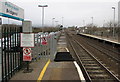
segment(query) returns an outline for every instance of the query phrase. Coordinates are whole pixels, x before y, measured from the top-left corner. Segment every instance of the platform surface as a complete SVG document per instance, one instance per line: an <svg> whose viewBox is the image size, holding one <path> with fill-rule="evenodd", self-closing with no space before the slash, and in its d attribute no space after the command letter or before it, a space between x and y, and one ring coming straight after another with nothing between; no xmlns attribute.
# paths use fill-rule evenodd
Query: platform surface
<svg viewBox="0 0 120 82"><path fill-rule="evenodd" d="M67 47L66 39L64 34L62 34L58 42L57 47L57 52L60 53L64 52L61 56L59 56L58 59L61 58L62 58L62 57L63 55L68 55L66 54L65 53L65 52L67 53L68 53L69 56L63 56L67 58L63 58L64 59L68 58L69 60L70 58L73 60L65 61L60 61L58 62L54 61L50 61L50 59L46 58L40 59L39 61L33 62L30 64L30 68L31 68L34 70L30 73L23 73L24 70L22 70L15 74L10 80L10 81L17 80L27 80L38 81L39 79L43 81L55 81L55 82L59 80L60 81L68 81L72 82L75 81L80 82L81 80L80 81L80 76L78 72L78 68L76 66L74 62L76 62L72 59L72 55L70 54L69 54Z"/></svg>
<svg viewBox="0 0 120 82"><path fill-rule="evenodd" d="M49 59L41 59L38 61L33 62L30 64L30 68L31 68L34 70L30 73L23 73L24 69L22 69L18 72L10 79L11 81L15 80L19 80L17 81L22 80L32 80L37 81L38 77L39 77L40 73L48 60Z"/></svg>
<svg viewBox="0 0 120 82"><path fill-rule="evenodd" d="M67 49L67 46L65 34L61 34L61 36L58 41L57 46L57 52L67 52L66 47Z"/></svg>
<svg viewBox="0 0 120 82"><path fill-rule="evenodd" d="M74 60L71 55L72 54L69 54L67 47L66 39L65 34L62 33L58 41L57 48L57 53L55 59L54 59L55 61L50 62L49 66L48 67L42 80L59 80L63 81L68 80L70 81L71 79L71 81L75 80L80 82L79 73L78 75L77 67L76 69L74 62L73 64Z"/></svg>
<svg viewBox="0 0 120 82"><path fill-rule="evenodd" d="M47 69L45 74L42 80L76 80L80 81L80 79L76 68L73 62L51 62Z"/></svg>

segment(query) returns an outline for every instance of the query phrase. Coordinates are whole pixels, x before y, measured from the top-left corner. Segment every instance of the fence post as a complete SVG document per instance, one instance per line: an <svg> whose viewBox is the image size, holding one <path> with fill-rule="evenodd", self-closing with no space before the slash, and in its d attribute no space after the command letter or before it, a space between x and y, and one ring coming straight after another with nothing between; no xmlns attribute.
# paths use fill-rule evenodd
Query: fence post
<svg viewBox="0 0 120 82"><path fill-rule="evenodd" d="M1 49L2 36L2 28L0 24L0 82L2 81L2 49L1 51L2 47Z"/></svg>
<svg viewBox="0 0 120 82"><path fill-rule="evenodd" d="M56 32L54 36L55 43L55 47L54 58L57 52L57 34Z"/></svg>
<svg viewBox="0 0 120 82"><path fill-rule="evenodd" d="M53 34L51 34L50 41L50 59L53 60Z"/></svg>

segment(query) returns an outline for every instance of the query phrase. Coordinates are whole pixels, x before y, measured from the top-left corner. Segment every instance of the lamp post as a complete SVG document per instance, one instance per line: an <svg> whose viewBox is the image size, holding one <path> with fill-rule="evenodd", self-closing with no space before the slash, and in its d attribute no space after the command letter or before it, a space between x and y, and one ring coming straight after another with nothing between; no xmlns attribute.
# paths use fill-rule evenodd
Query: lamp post
<svg viewBox="0 0 120 82"><path fill-rule="evenodd" d="M56 28L57 26L59 21L55 21L56 23Z"/></svg>
<svg viewBox="0 0 120 82"><path fill-rule="evenodd" d="M103 22L103 27L105 27L105 19Z"/></svg>
<svg viewBox="0 0 120 82"><path fill-rule="evenodd" d="M48 5L38 5L38 7L42 7L42 27L44 27L44 7L48 7Z"/></svg>
<svg viewBox="0 0 120 82"><path fill-rule="evenodd" d="M65 17L62 17L62 26L63 24L63 18Z"/></svg>
<svg viewBox="0 0 120 82"><path fill-rule="evenodd" d="M91 17L92 21L92 28L93 26L93 17Z"/></svg>
<svg viewBox="0 0 120 82"><path fill-rule="evenodd" d="M113 15L114 13L113 20L113 40L114 38L115 28L114 30L115 26L115 7L113 7L112 8L114 11Z"/></svg>
<svg viewBox="0 0 120 82"><path fill-rule="evenodd" d="M83 27L85 27L85 20L83 20Z"/></svg>
<svg viewBox="0 0 120 82"><path fill-rule="evenodd" d="M56 18L52 18L52 25L54 28L54 19Z"/></svg>

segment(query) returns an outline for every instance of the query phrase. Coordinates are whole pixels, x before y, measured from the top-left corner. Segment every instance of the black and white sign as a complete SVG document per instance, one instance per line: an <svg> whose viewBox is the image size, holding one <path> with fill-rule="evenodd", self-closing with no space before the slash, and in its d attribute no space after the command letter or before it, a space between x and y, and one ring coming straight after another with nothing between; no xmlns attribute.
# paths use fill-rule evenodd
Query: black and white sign
<svg viewBox="0 0 120 82"><path fill-rule="evenodd" d="M21 33L21 47L30 47L28 48L32 47L30 48L34 47L34 33Z"/></svg>

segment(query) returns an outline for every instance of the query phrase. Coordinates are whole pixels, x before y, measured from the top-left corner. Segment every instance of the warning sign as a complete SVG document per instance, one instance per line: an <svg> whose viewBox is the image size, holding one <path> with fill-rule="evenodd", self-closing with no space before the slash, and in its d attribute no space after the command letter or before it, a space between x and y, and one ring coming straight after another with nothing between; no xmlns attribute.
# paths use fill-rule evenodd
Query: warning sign
<svg viewBox="0 0 120 82"><path fill-rule="evenodd" d="M31 61L32 60L31 53L31 48L23 48L23 61Z"/></svg>
<svg viewBox="0 0 120 82"><path fill-rule="evenodd" d="M48 35L47 38L50 38L51 36L52 35Z"/></svg>
<svg viewBox="0 0 120 82"><path fill-rule="evenodd" d="M41 41L42 45L47 45L47 41L46 37L42 37Z"/></svg>

